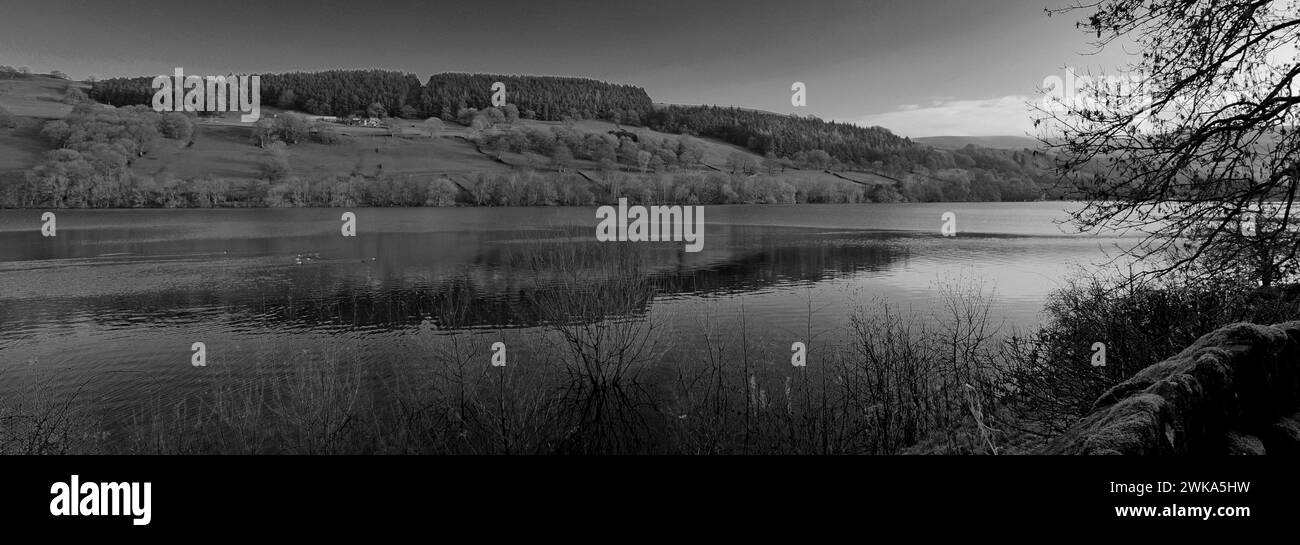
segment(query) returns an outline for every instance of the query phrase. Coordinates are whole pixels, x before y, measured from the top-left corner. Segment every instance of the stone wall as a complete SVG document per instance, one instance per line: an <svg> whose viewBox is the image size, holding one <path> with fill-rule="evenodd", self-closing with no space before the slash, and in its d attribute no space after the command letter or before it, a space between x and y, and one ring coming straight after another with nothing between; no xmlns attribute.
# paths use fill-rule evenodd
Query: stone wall
<svg viewBox="0 0 1300 545"><path fill-rule="evenodd" d="M1047 445L1043 454L1287 454L1300 452L1300 341L1300 321L1267 326L1241 323L1230 325L1202 337L1177 355L1147 368L1107 391L1093 406L1093 411Z"/></svg>

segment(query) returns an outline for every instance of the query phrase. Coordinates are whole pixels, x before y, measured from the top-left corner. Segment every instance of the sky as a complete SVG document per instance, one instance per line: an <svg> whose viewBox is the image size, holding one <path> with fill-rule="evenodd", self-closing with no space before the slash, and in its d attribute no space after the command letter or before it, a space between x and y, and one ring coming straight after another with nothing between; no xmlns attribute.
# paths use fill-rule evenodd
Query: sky
<svg viewBox="0 0 1300 545"><path fill-rule="evenodd" d="M0 64L30 67L34 72L62 71L76 78L171 74L177 66L192 75L320 70L338 68L385 68L415 73L422 79L444 71L579 76L643 86L655 102L730 105L885 127L905 136L1033 135L1028 108L1045 79L1068 69L1112 70L1134 60L1128 52L1112 49L1098 54L1074 24L1081 14L1047 16L1044 7L1059 7L1069 0L747 0L741 1L479 0L470 2L353 0L184 2L148 0L81 1L71 0L0 0ZM793 107L791 85L796 81L805 83L807 106Z"/></svg>

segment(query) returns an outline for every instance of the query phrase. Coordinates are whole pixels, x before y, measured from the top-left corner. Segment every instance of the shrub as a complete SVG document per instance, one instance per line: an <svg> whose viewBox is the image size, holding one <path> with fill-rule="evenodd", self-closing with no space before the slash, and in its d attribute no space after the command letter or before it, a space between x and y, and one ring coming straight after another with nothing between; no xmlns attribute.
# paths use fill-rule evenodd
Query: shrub
<svg viewBox="0 0 1300 545"><path fill-rule="evenodd" d="M1041 328L1015 336L1007 344L1009 355L1003 364L1007 400L1020 419L1033 424L1035 430L1047 434L1063 431L1068 424L1090 411L1094 402L1107 390L1145 368L1174 355L1200 337L1222 326L1241 321L1269 324L1300 318L1300 288L1294 286L1259 288L1241 282L1191 283L1181 278L1170 278L1158 283L1138 284L1125 280L1122 274L1108 276L1091 275L1074 278L1050 297L1045 310L1048 319ZM1092 366L1093 343L1104 343L1106 351L1105 366Z"/></svg>
<svg viewBox="0 0 1300 545"><path fill-rule="evenodd" d="M334 127L328 123L318 123L313 126L311 133L311 139L318 143L328 145L334 145L342 142L342 137Z"/></svg>
<svg viewBox="0 0 1300 545"><path fill-rule="evenodd" d="M281 142L274 142L265 147L267 152L260 165L262 176L272 182L276 182L284 180L291 172L291 168L289 160L287 147Z"/></svg>
<svg viewBox="0 0 1300 545"><path fill-rule="evenodd" d="M428 197L425 204L432 206L451 206L456 203L456 199L460 192L459 188L450 180L446 178L440 178L433 182L428 191Z"/></svg>

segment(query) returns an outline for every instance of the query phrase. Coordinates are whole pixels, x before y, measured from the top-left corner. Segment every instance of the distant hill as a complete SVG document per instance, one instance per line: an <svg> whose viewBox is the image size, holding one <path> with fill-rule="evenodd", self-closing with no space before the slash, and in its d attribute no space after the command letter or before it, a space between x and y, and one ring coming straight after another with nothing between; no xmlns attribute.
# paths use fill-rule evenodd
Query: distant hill
<svg viewBox="0 0 1300 545"><path fill-rule="evenodd" d="M1030 137L1007 135L1005 136L942 136L914 138L913 142L943 149L959 149L969 145L986 148L1007 150L1042 149L1044 145L1039 140Z"/></svg>

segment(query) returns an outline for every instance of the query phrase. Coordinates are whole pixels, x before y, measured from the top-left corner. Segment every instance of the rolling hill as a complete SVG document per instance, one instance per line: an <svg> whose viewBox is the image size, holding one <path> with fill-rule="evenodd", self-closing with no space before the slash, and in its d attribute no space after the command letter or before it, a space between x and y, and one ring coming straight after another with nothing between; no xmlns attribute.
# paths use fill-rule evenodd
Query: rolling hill
<svg viewBox="0 0 1300 545"><path fill-rule="evenodd" d="M481 152L467 139L472 132L471 128L449 121L438 138L426 138L416 121L404 121L400 136L392 137L387 129L340 125L341 143L333 145L305 142L292 146L289 158L306 173L373 172L380 170L389 174L421 174L507 171L523 164L511 165L510 154L504 154L505 163ZM183 179L204 176L258 178L261 150L251 144L252 124L238 123L237 114L228 113L198 120L192 146L181 142L165 142L131 165L135 173L150 176L166 173ZM0 105L21 120L20 126L7 131L0 129L0 172L32 168L50 148L38 137L41 122L68 117L74 107L61 101L68 87L89 88L87 84L39 76L23 80L0 80ZM581 133L599 135L625 129L644 139L675 140L683 136L596 119L574 121L566 125ZM731 155L739 154L761 162L762 157L742 147L712 138L684 136L701 146L704 163L721 170ZM517 127L546 129L563 126L562 122L520 119ZM272 117L294 111L270 106L262 108L263 117ZM577 160L578 169L597 169L594 162ZM811 177L834 178L820 172Z"/></svg>
<svg viewBox="0 0 1300 545"><path fill-rule="evenodd" d="M341 103L327 92L339 82L355 82L359 90L387 91L386 105L375 100L362 115L391 108L413 117L413 100L430 107L429 97L441 97L442 127L432 138L422 117L389 118L384 128L321 122L314 125L337 135L328 142L303 137L272 151L254 143L260 127L239 121L235 113L190 118L194 129L181 139L157 138L137 157L123 157L125 170L115 176L113 186L153 188L180 181L216 180L221 187L261 187L287 194L286 183L328 188L343 176L376 183L429 185L445 178L470 194L487 179L538 171L563 187L566 174L577 175L598 194L612 172L634 177L658 173L685 176L691 188L675 198L695 198L696 187L711 186L701 198L713 202L747 202L737 187L754 185L756 176L768 177L766 195L793 193L795 201L825 202L971 200L1024 200L1060 197L1050 186L1051 161L1034 150L1036 141L1021 137L905 139L878 127L864 127L734 107L651 104L640 89L577 78L511 76L514 85L530 92L529 112L513 111L507 120L497 108L460 107L457 116L447 115L449 95L462 104L481 105L491 97L456 94L460 86L498 76L449 74L436 75L423 90L406 74L378 71L294 73L277 79L278 104L262 106L263 121L312 113L330 99L333 113L370 100L354 96ZM116 162L97 155L92 145L81 144L81 157L49 155L59 144L41 132L52 119L78 123L68 93L91 95L125 105L142 101L141 78L107 80L89 84L38 75L22 79L0 80L0 103L14 126L0 129L0 196L21 193L24 175L41 165L42 184L55 183L59 171ZM593 100L603 96L616 106L601 114L597 105L568 113L599 117L561 116L540 102L554 89L587 88ZM573 154L567 165L549 158L558 138ZM280 164L276 175L268 174L268 161ZM793 184L794 189L774 189L773 183ZM327 86L316 91L305 85L315 82Z"/></svg>

